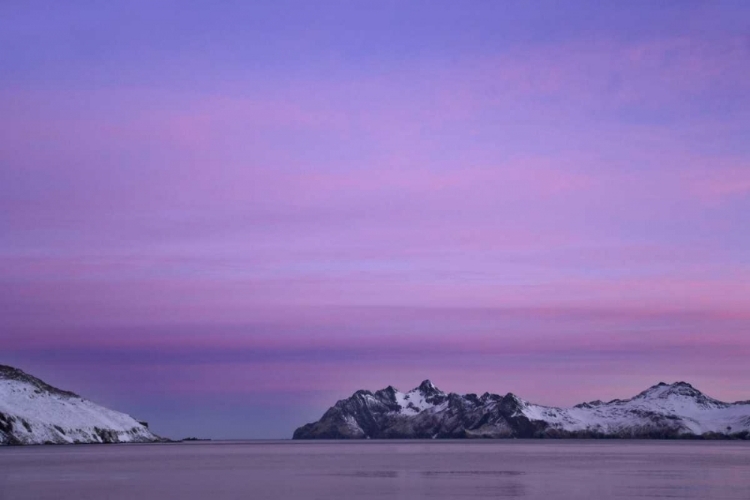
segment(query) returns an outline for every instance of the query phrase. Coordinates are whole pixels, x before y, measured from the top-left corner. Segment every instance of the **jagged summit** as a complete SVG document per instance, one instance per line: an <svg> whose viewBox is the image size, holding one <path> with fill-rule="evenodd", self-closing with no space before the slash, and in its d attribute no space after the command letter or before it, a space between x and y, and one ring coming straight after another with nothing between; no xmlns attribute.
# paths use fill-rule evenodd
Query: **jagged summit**
<svg viewBox="0 0 750 500"><path fill-rule="evenodd" d="M686 382L681 381L670 384L662 382L647 389L636 396L632 399L668 399L681 398L694 399L703 402L712 402L722 404L721 402L707 396L690 384Z"/></svg>
<svg viewBox="0 0 750 500"><path fill-rule="evenodd" d="M420 383L420 385L411 390L406 393L420 392L424 394L431 394L442 393L428 378ZM398 389L391 385L388 386L375 392L375 394L381 393L384 394L394 394L400 392ZM365 390L360 390L355 393L364 393L373 394L372 392Z"/></svg>
<svg viewBox="0 0 750 500"><path fill-rule="evenodd" d="M638 395L661 394L668 392L682 392L689 393L687 392L701 393L689 383L680 381L680 382L671 383L659 382L658 384L654 385L643 391Z"/></svg>
<svg viewBox="0 0 750 500"><path fill-rule="evenodd" d="M295 430L294 439L339 438L406 438L601 437L639 438L718 437L750 438L750 403L725 403L706 396L687 382L660 383L649 388L630 399L605 402L596 400L565 409L532 404L510 392L503 396L486 392L480 396L469 394L443 393L429 380L425 380L416 388L406 393L400 392L391 386L374 394L358 390L353 397L338 402L319 420Z"/></svg>
<svg viewBox="0 0 750 500"><path fill-rule="evenodd" d="M0 444L44 444L124 442L151 442L161 440L142 423L125 414L102 407L71 392L58 389L19 369L0 364Z"/></svg>
<svg viewBox="0 0 750 500"><path fill-rule="evenodd" d="M675 389L683 388L697 390L689 383L683 381L680 381L669 384L664 382L660 382L648 389L653 389L663 387L667 387Z"/></svg>
<svg viewBox="0 0 750 500"><path fill-rule="evenodd" d="M436 396L438 395L445 394L444 392L437 388L438 387L427 379L426 379L416 388L409 392L418 391L428 397Z"/></svg>
<svg viewBox="0 0 750 500"><path fill-rule="evenodd" d="M441 391L428 379L426 379L416 388L423 393L428 394L440 393Z"/></svg>

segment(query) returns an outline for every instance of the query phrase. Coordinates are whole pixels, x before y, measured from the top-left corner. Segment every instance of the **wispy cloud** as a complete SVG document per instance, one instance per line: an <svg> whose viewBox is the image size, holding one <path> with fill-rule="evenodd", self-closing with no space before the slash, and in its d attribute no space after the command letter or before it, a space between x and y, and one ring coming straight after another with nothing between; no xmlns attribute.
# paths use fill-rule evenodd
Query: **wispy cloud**
<svg viewBox="0 0 750 500"><path fill-rule="evenodd" d="M176 13L154 6L141 10L111 2L95 10L61 6L41 13L33 4L15 4L3 19L16 19L0 36L7 47L0 59L0 304L4 355L44 371L55 362L72 374L84 363L97 375L118 364L162 390L185 391L193 384L207 392L220 386L229 395L277 389L307 408L300 394L313 391L326 401L359 385L413 384L426 376L444 379L456 390L494 389L483 381L550 402L573 402L573 385L598 398L605 384L624 396L656 378L697 376L726 398L741 392L730 379L745 380L750 269L750 154L749 150L750 56L741 7L692 5L651 10L590 5L585 24L573 9L463 8L415 4L400 9L397 22L379 8L366 15L344 6L319 19L316 11L247 4L233 17L222 9ZM138 18L122 33L116 20Z"/></svg>

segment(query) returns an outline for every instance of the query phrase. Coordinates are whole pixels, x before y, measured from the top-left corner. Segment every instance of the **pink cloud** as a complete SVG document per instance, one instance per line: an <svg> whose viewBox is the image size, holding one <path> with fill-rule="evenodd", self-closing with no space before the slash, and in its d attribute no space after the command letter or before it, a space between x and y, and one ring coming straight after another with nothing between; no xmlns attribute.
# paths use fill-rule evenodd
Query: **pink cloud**
<svg viewBox="0 0 750 500"><path fill-rule="evenodd" d="M750 160L745 166L718 168L696 173L688 177L685 182L690 193L703 202L712 204L727 200L747 197L750 193Z"/></svg>

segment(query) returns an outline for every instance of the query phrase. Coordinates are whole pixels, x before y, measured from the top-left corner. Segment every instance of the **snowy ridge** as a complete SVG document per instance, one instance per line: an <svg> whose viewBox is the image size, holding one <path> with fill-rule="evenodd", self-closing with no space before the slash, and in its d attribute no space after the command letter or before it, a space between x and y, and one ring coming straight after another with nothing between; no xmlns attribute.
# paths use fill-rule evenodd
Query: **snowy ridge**
<svg viewBox="0 0 750 500"><path fill-rule="evenodd" d="M629 400L616 400L608 403L582 404L570 409L563 409L526 404L522 411L523 415L532 420L541 420L549 423L552 428L569 432L591 432L605 434L638 433L651 430L655 432L665 430L678 434L690 434L698 436L709 433L724 434L732 434L750 430L750 405L739 403L730 404L719 401L704 395L684 381L669 385L662 383L652 387Z"/></svg>
<svg viewBox="0 0 750 500"><path fill-rule="evenodd" d="M59 390L34 377L14 368L0 365L0 444L42 444L151 442L160 441L159 437L150 432L146 425L125 414L98 405L71 392Z"/></svg>
<svg viewBox="0 0 750 500"><path fill-rule="evenodd" d="M558 408L532 404L510 393L504 396L486 393L482 395L443 393L427 379L420 386L405 393L390 387L376 392L358 391L351 397L340 401L326 412L320 420L298 428L294 434L294 439L425 438L587 437L658 438L700 437L750 439L750 402L726 403L710 398L685 382L670 384L660 383L627 400L583 403L572 408Z"/></svg>

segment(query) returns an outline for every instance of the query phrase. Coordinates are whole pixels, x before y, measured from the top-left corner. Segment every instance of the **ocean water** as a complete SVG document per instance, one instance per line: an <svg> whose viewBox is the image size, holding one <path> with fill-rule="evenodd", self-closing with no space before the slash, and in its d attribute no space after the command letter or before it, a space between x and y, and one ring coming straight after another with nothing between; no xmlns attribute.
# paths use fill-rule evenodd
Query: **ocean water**
<svg viewBox="0 0 750 500"><path fill-rule="evenodd" d="M0 500L55 500L246 499L487 499L491 498L562 499L658 498L701 499L750 499L750 442L600 441L538 441L510 440L500 441L263 442L203 442L186 444L10 447L0 448Z"/></svg>

